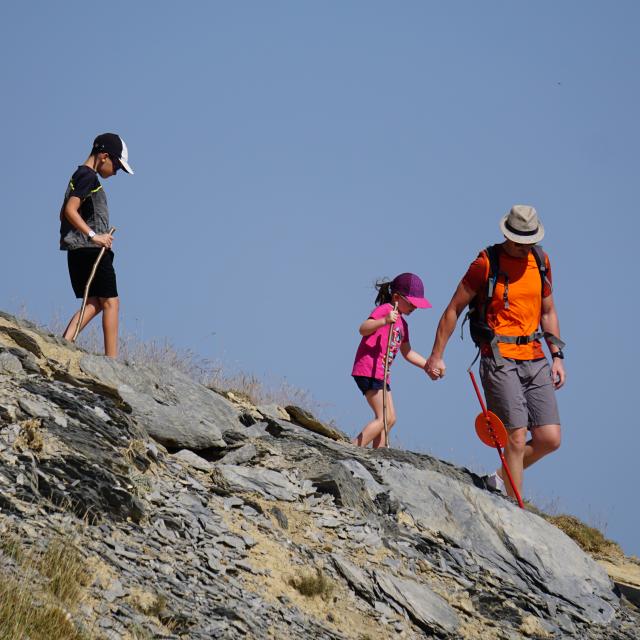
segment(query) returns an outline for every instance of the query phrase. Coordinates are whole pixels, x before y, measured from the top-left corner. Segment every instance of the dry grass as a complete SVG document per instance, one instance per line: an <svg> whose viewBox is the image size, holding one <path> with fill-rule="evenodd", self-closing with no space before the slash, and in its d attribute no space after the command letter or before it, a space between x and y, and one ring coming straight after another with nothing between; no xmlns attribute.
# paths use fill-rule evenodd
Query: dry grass
<svg viewBox="0 0 640 640"><path fill-rule="evenodd" d="M321 596L325 601L329 599L334 589L334 585L332 581L324 575L321 569L316 567L315 572L306 572L302 571L296 576L290 577L288 584L297 590L298 592L307 597Z"/></svg>
<svg viewBox="0 0 640 640"><path fill-rule="evenodd" d="M83 589L89 582L90 577L83 558L77 548L67 538L55 538L49 542L45 552L35 558L35 566L39 573L49 579L48 590L63 603L69 606L75 606L80 600Z"/></svg>
<svg viewBox="0 0 640 640"><path fill-rule="evenodd" d="M72 613L80 602L86 585L90 576L85 562L77 549L68 538L58 537L51 540L43 551L28 551L24 549L14 532L4 532L0 539L0 549L19 563L19 571L0 576L0 640L89 640L88 636L73 623Z"/></svg>
<svg viewBox="0 0 640 640"><path fill-rule="evenodd" d="M577 518L573 516L560 514L562 515L544 516L546 520L558 527L567 535L575 541L585 552L592 554L621 554L622 551L616 543L606 538L598 529L586 525Z"/></svg>
<svg viewBox="0 0 640 640"><path fill-rule="evenodd" d="M140 335L122 329L120 333L119 348L119 360L126 363L145 365L170 366L182 372L197 381L214 390L224 392L231 391L239 397L257 405L275 403L282 406L291 404L299 406L315 414L322 413L323 406L315 400L309 391L294 386L285 379L264 379L252 373L242 371L219 361L212 361L200 356L192 350L177 347L168 339L144 340ZM103 354L103 339L100 324L94 320L80 335L77 342L80 347L92 353ZM60 336L66 325L57 314L48 324L39 326L44 330ZM19 316L27 320L26 309L21 309Z"/></svg>
<svg viewBox="0 0 640 640"><path fill-rule="evenodd" d="M0 583L0 640L89 640L88 636L76 628L69 613L57 604L45 593L40 594L34 590L31 582L24 580L19 581L11 577L4 577Z"/></svg>
<svg viewBox="0 0 640 640"><path fill-rule="evenodd" d="M24 561L25 553L19 536L12 531L6 531L0 537L0 551L13 559L20 564Z"/></svg>
<svg viewBox="0 0 640 640"><path fill-rule="evenodd" d="M44 440L40 429L41 425L41 421L35 418L31 418L20 423L20 431L14 443L17 450L22 451L26 449L29 449L37 453L42 452L44 445Z"/></svg>
<svg viewBox="0 0 640 640"><path fill-rule="evenodd" d="M167 598L162 594L158 594L141 590L132 589L129 598L129 600L134 607L143 614L159 618L165 610L167 605Z"/></svg>

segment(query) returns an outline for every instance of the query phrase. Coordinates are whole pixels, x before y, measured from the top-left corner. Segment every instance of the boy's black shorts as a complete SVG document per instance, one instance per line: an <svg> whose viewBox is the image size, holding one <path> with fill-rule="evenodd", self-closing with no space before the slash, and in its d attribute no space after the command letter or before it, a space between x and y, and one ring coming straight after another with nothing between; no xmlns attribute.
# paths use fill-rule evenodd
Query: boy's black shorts
<svg viewBox="0 0 640 640"><path fill-rule="evenodd" d="M72 287L77 298L83 298L87 281L100 250L99 248L82 248L67 251L68 266ZM113 298L118 297L115 271L113 267L114 254L112 250L107 250L102 257L89 291L89 297Z"/></svg>

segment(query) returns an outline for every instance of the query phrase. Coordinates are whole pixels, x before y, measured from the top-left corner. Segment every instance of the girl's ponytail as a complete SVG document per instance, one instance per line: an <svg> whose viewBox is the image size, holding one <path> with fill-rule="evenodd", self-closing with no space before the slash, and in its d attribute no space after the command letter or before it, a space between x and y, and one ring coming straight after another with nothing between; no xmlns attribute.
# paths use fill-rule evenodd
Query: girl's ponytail
<svg viewBox="0 0 640 640"><path fill-rule="evenodd" d="M391 288L392 282L383 280L376 282L375 287L378 292L375 302L377 306L387 303L390 303L392 299L392 292Z"/></svg>

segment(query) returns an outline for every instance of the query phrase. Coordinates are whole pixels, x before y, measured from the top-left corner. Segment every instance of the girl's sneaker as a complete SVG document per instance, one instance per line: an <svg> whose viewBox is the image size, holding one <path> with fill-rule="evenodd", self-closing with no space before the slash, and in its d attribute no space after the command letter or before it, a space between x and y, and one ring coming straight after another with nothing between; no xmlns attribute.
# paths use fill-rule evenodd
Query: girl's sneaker
<svg viewBox="0 0 640 640"><path fill-rule="evenodd" d="M495 472L488 476L486 482L488 486L495 490L499 491L503 494L506 494L506 489L505 484L501 477Z"/></svg>

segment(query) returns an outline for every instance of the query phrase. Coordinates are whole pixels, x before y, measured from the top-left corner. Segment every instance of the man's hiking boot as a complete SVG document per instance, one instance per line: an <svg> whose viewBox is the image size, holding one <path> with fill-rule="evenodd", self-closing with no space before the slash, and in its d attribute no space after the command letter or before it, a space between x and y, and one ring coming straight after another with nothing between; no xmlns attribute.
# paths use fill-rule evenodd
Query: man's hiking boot
<svg viewBox="0 0 640 640"><path fill-rule="evenodd" d="M505 484L501 477L495 472L486 477L486 482L487 486L502 493L506 495L506 489Z"/></svg>

